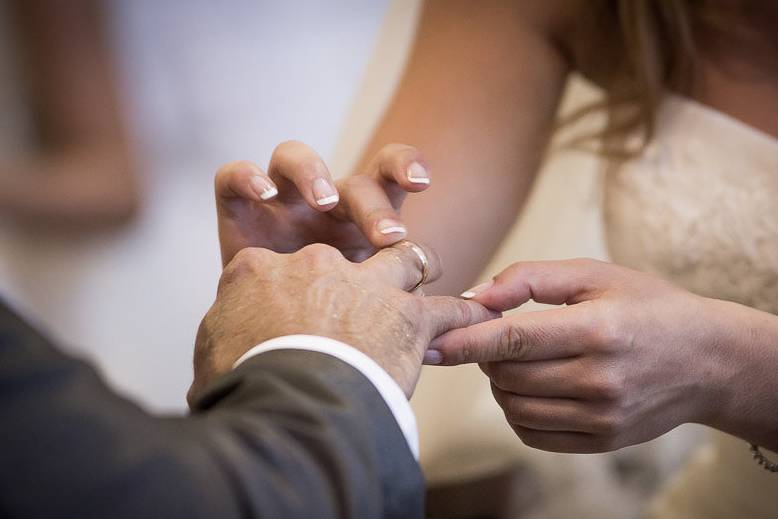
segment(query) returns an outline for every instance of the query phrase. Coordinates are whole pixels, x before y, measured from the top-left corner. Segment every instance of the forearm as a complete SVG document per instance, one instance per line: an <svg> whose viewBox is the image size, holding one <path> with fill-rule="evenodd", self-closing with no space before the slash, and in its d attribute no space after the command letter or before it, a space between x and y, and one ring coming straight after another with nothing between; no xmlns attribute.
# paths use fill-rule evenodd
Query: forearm
<svg viewBox="0 0 778 519"><path fill-rule="evenodd" d="M708 300L716 318L713 325L719 338L709 350L716 360L717 368L711 378L715 386L711 387L706 424L771 450L778 452L778 316L733 303L717 300Z"/></svg>
<svg viewBox="0 0 778 519"><path fill-rule="evenodd" d="M530 8L504 3L426 2L413 51L394 99L364 153L361 169L381 146L391 142L402 142L418 147L432 169L432 187L422 195L409 197L402 212L410 238L430 243L442 257L446 273L441 280L432 285L430 292L455 294L467 288L484 267L516 219L528 194L543 155L567 72L567 65L544 31L545 27Z"/></svg>

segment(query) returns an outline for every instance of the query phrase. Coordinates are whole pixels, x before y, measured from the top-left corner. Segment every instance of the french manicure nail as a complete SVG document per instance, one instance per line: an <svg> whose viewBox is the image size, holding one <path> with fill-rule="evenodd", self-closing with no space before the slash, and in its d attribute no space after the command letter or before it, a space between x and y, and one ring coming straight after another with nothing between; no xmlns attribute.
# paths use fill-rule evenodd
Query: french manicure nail
<svg viewBox="0 0 778 519"><path fill-rule="evenodd" d="M474 287L462 293L460 296L465 299L470 299L474 297L480 293L486 290L492 286L494 282L493 280L488 280L490 281L485 282Z"/></svg>
<svg viewBox="0 0 778 519"><path fill-rule="evenodd" d="M254 176L249 179L249 184L256 194L263 200L268 200L274 197L278 194L277 188L268 180L260 176Z"/></svg>
<svg viewBox="0 0 778 519"><path fill-rule="evenodd" d="M442 363L442 355L440 351L436 350L428 350L424 353L423 363L429 365L436 365Z"/></svg>
<svg viewBox="0 0 778 519"><path fill-rule="evenodd" d="M378 222L377 227L380 233L385 235L392 234L403 234L408 233L404 225L397 221L392 219L383 219Z"/></svg>
<svg viewBox="0 0 778 519"><path fill-rule="evenodd" d="M339 196L331 183L323 178L317 178L314 182L312 188L314 198L319 206L324 206L339 202Z"/></svg>
<svg viewBox="0 0 778 519"><path fill-rule="evenodd" d="M418 162L414 162L407 168L407 176L408 180L412 183L419 184L425 184L429 185L431 181L428 173L425 167Z"/></svg>

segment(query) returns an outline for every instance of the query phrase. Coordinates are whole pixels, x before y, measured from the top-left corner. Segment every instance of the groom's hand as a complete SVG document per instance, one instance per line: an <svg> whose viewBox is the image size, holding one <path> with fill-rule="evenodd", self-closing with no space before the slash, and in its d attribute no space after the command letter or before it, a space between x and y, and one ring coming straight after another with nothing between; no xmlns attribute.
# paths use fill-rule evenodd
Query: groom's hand
<svg viewBox="0 0 778 519"><path fill-rule="evenodd" d="M497 315L478 303L447 297L424 297L409 293L422 278L422 262L407 241L384 249L360 264L347 261L338 250L323 244L310 245L293 254L279 254L265 249L249 248L241 250L225 268L220 282L216 301L203 320L198 333L195 351L195 378L189 394L190 398L217 376L229 370L237 359L249 349L271 338L295 334L310 334L334 338L361 350L379 364L410 397L415 386L425 350L433 338L449 330L482 322ZM429 261L427 282L435 280L441 273L439 258L432 250L422 247Z"/></svg>
<svg viewBox="0 0 778 519"><path fill-rule="evenodd" d="M219 233L223 264L227 264L238 251L247 247L259 247L286 253L296 251L308 244L324 243L339 249L349 260L360 261L371 256L375 251L404 239L406 232L399 212L407 192L421 192L430 186L430 177L416 148L399 144L391 144L384 147L361 173L334 182L325 163L314 150L300 142L289 141L279 145L272 155L267 173L251 162L239 161L225 165L216 173L215 186Z"/></svg>

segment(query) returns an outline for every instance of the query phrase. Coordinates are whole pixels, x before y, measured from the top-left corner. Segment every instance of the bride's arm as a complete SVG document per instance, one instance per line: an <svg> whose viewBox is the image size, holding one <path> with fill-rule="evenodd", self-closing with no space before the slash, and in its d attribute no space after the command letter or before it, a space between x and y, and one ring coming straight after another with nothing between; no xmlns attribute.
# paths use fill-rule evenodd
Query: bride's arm
<svg viewBox="0 0 778 519"><path fill-rule="evenodd" d="M528 193L546 146L568 70L568 63L553 36L567 31L569 13L575 12L570 3L544 2L519 3L451 1L428 1L424 7L414 46L401 82L389 107L363 155L359 172L381 147L390 142L403 142L415 145L426 159L433 176L432 189L407 201L403 209L403 218L408 227L410 237L430 244L439 252L446 267L446 275L430 291L441 293L458 293L468 286L483 268L516 218Z"/></svg>

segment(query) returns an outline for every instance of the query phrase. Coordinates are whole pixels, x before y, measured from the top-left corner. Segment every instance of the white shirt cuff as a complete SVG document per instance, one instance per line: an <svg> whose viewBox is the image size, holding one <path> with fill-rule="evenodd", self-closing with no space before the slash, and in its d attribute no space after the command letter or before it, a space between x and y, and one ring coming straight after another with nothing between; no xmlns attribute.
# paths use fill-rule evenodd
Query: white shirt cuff
<svg viewBox="0 0 778 519"><path fill-rule="evenodd" d="M388 406L405 437L411 451L416 459L419 460L419 449L418 430L412 409L403 391L390 375L373 360L359 350L342 342L329 338L310 335L289 335L275 338L264 342L254 347L241 356L233 365L233 370L249 358L273 350L291 349L311 351L322 353L332 356L350 365L362 373L376 388Z"/></svg>

